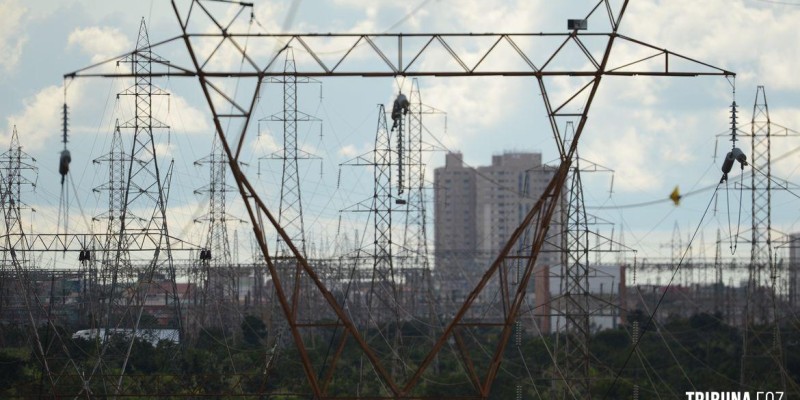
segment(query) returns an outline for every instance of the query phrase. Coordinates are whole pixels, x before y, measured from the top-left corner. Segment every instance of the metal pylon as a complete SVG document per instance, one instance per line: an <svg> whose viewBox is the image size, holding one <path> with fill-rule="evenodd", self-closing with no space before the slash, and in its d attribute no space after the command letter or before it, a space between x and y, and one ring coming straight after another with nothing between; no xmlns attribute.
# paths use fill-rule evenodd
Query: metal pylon
<svg viewBox="0 0 800 400"><path fill-rule="evenodd" d="M558 363L564 376L565 386L560 392L561 398L571 398L575 396L584 399L591 398L589 374L589 343L591 335L589 321L590 306L589 267L589 231L584 201L579 159L576 157L567 185L569 190L566 194L566 202L563 213L562 237L563 243L562 259L561 298L565 321L564 338L559 355Z"/></svg>
<svg viewBox="0 0 800 400"><path fill-rule="evenodd" d="M298 160L305 159L317 159L317 157L298 148L297 130L299 122L305 122L318 121L318 119L298 110L297 84L316 82L306 77L297 77L293 49L290 47L285 50L284 76L270 78L268 82L283 84L283 111L261 120L261 121L283 122L283 149L264 158L282 161L282 172L280 200L278 218L281 225L289 236L292 242L305 254L306 250L306 243ZM278 257L288 256L290 251L283 239L279 235L275 252Z"/></svg>
<svg viewBox="0 0 800 400"><path fill-rule="evenodd" d="M773 134L764 86L758 86L754 102L751 124L751 157L750 164L753 170L751 176L752 216L751 239L751 256L748 271L747 301L744 312L742 361L740 375L740 384L749 385L754 379L753 374L759 371L752 363L754 359L767 357L773 361L776 368L770 370L778 373L782 388L786 390L787 380L787 373L785 369L780 330L780 320L777 301L778 289L777 283L778 272L773 253L771 218L771 195L772 187L771 164L771 141ZM754 329L754 324L771 324L772 345L767 355L754 354L750 343L762 341L757 337L761 334Z"/></svg>
<svg viewBox="0 0 800 400"><path fill-rule="evenodd" d="M268 82L282 85L283 93L283 110L259 121L282 122L283 140L283 148L261 159L281 160L282 164L280 199L277 217L279 224L288 236L290 241L303 255L308 256L307 250L298 160L319 158L300 149L298 145L298 127L300 122L320 121L318 119L298 110L297 84L316 82L306 77L297 77L293 48L287 46L285 53L283 76L270 78ZM287 281L292 281L291 287L295 289L295 308L304 302L307 309L310 305L308 282L302 279L298 265L293 260L286 260L292 256L292 251L283 237L277 235L275 248L273 252L279 271ZM286 329L285 321L279 317L278 302L274 300L276 293L272 290L267 294L272 298L270 302L275 308L274 312L275 320L269 322L271 329L277 331L277 337Z"/></svg>
<svg viewBox="0 0 800 400"><path fill-rule="evenodd" d="M374 193L372 210L374 230L373 272L372 285L367 307L371 308L373 303L372 296L377 293L397 315L396 280L392 256L393 252L392 229L392 214L393 200L391 180L392 155L391 144L391 134L388 128L384 107L380 104L374 152ZM387 299L386 295L393 295L391 299Z"/></svg>
<svg viewBox="0 0 800 400"><path fill-rule="evenodd" d="M751 246L751 255L749 271L748 287L749 295L752 299L747 318L748 323L753 322L754 315L759 315L769 319L768 299L763 297L761 288L767 286L765 272L769 271L769 278L774 281L776 274L773 258L771 235L771 150L770 146L771 136L771 126L764 86L758 86L754 103L751 125L752 146L751 163L754 171L751 175L752 215Z"/></svg>
<svg viewBox="0 0 800 400"><path fill-rule="evenodd" d="M28 175L37 173L34 159L22 150L16 126L14 126L8 151L0 154L0 195L0 203L2 203L3 218L5 222L5 229L8 235L24 235L22 216L23 204L21 197L23 186L30 186L35 188L36 178L31 179ZM16 247L9 249L14 244L10 243L0 243L7 250L12 250L16 253L12 255L10 251L3 251L2 262L0 266L0 272L12 268L22 268L26 262L27 243L24 239L21 243L15 243L23 248ZM0 287L4 286L0 282Z"/></svg>
<svg viewBox="0 0 800 400"><path fill-rule="evenodd" d="M21 199L22 187L27 186L35 187L36 183L36 179L31 180L26 171L31 171L35 174L37 170L34 159L22 150L16 126L14 126L12 132L11 140L8 151L0 154L0 170L4 183L2 187L2 200L6 208L5 219L8 230L8 234L22 234L21 215L24 204ZM26 249L17 249L17 251L23 251Z"/></svg>
<svg viewBox="0 0 800 400"><path fill-rule="evenodd" d="M101 221L106 220L106 231L107 235L104 245L100 270L100 281L103 288L111 284L112 290L117 279L130 280L134 278L128 247L128 240L126 235L119 235L123 230L123 217L132 220L136 218L132 211L125 212L125 195L127 184L126 174L130 157L125 152L119 123L117 119L112 137L109 153L92 161L96 164L108 163L108 181L92 190L96 193L107 192L108 196L108 207L106 212L94 217L93 221ZM103 299L110 299L114 295L111 291L103 295Z"/></svg>
<svg viewBox="0 0 800 400"><path fill-rule="evenodd" d="M238 302L238 277L233 274L231 250L228 233L228 222L232 220L239 220L227 214L226 193L234 191L232 187L226 184L227 165L228 161L227 156L219 143L218 137L214 135L211 153L207 156L195 162L195 165L209 165L209 183L194 192L208 196L208 212L194 221L198 223L206 223L208 228L205 243L200 255L200 263L202 267L198 281L203 281L203 297L200 305L203 311L208 304L218 305L230 303L234 304ZM224 321L222 313L219 314L219 321ZM201 312L201 321L205 316L205 312ZM210 321L202 321L205 325Z"/></svg>
<svg viewBox="0 0 800 400"><path fill-rule="evenodd" d="M408 168L408 187L406 203L406 217L402 248L405 253L400 259L407 271L405 275L414 279L409 286L420 289L417 293L424 293L424 298L430 315L434 316L431 275L428 249L427 232L425 165L423 159L423 114L432 114L431 110L424 109L419 88L418 80L413 78L409 98L408 129L408 147L406 164ZM417 309L417 302L423 298L412 294L410 309L419 316L423 311Z"/></svg>
<svg viewBox="0 0 800 400"><path fill-rule="evenodd" d="M373 196L342 211L369 213L372 224L373 241L370 250L372 261L371 270L361 279L367 286L359 289L367 295L355 304L350 304L351 310L355 309L355 320L360 329L377 327L387 338L391 338L394 351L378 355L391 367L392 375L397 377L402 367L400 357L401 338L397 329L401 311L401 303L399 287L399 264L396 260L397 246L393 239L393 222L392 213L399 211L395 206L395 200L399 198L392 189L392 170L397 164L395 151L392 147L392 133L388 127L385 108L381 103L378 108L378 119L373 151L362 155L341 165L344 166L367 166L373 168ZM395 331L386 330L395 321Z"/></svg>
<svg viewBox="0 0 800 400"><path fill-rule="evenodd" d="M219 143L216 134L213 140L211 154L195 162L196 165L209 165L210 175L210 182L194 192L200 194L208 194L209 200L208 212L203 216L197 219L196 222L208 222L208 230L205 243L206 249L211 251L210 263L216 267L222 267L229 266L231 262L231 249L229 241L227 224L231 218L227 213L226 194L234 190L231 186L226 184L226 175L228 162L227 157Z"/></svg>
<svg viewBox="0 0 800 400"><path fill-rule="evenodd" d="M131 150L125 157L126 166L125 185L119 226L118 237L112 275L112 296L117 284L118 274L126 249L126 235L134 233L143 233L151 243L159 249L154 254L145 273L139 277L139 289L134 296L132 304L142 309L153 280L156 270L166 270L168 274L167 278L171 284L170 295L175 311L175 324L179 330L183 325L168 231L166 208L169 177L171 173L171 167L163 177L159 166L153 134L155 129L167 129L168 126L152 116L152 102L155 97L169 94L152 84L152 62L166 62L152 52L144 18L142 19L137 40L136 51L121 59L118 63L130 65L134 81L133 85L120 93L119 96L132 96L135 106L135 113L133 118L119 125L120 130L130 130L133 134ZM111 305L115 302L110 300L106 324L111 328ZM133 217L133 213L139 214L142 218Z"/></svg>

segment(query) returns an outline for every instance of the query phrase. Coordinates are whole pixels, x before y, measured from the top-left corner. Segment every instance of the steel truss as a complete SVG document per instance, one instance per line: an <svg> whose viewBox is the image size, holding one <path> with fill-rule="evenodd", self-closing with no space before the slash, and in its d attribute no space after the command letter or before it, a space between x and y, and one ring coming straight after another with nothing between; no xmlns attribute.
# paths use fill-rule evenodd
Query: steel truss
<svg viewBox="0 0 800 400"><path fill-rule="evenodd" d="M313 398L343 398L328 393L328 384L335 373L339 353L318 372L309 356L303 332L323 325L302 322L296 306L297 290L285 286L267 247L267 229L274 229L286 244L305 278L324 300L329 314L343 330L338 339L340 344L352 339L371 365L376 378L386 390L370 398L408 399L421 397L415 392L421 379L448 341L461 342L461 332L477 326L495 326L499 331L496 346L488 362L478 365L462 350L467 372L474 388L473 398L488 399L525 297L537 257L546 239L551 220L558 206L595 95L604 76L734 76L731 72L620 34L618 30L628 4L627 0L615 11L610 0L599 0L586 18L606 14L610 33L589 33L574 31L563 33L411 34L239 34L228 31L252 4L235 2L239 10L230 20L224 21L215 16L214 8L225 2L206 0L192 0L187 3L173 0L172 6L183 34L130 53L140 56L155 47L183 44L191 62L188 66L151 60L158 69L150 71L150 76L197 77L210 108L219 139L226 152L231 170L251 220L255 236L273 280L276 293L301 359ZM382 77L411 76L525 76L537 79L561 162L542 195L532 208L426 355L404 382L395 379L298 247L267 206L240 167L239 161L259 91L266 77L288 75L309 77L322 76L336 77L347 76ZM501 281L502 313L491 322L479 322L465 318L489 283L497 280ZM526 261L519 282L510 290L502 264L529 227L531 241L530 256ZM579 79L581 86L563 102L552 102L547 90L547 79L558 76ZM299 64L296 72L273 71L273 66L288 46L303 48L314 62ZM486 40L490 43L477 62L471 63L452 43L458 40ZM253 80L254 92L242 102L219 83L228 78ZM651 51L651 55L637 60L612 61L612 48L619 43ZM221 56L223 47L241 56L245 67L239 71L216 69L214 61ZM456 67L451 70L431 69L420 60L441 50ZM343 56L326 62L321 46L332 40L349 42ZM88 77L125 77L131 74L95 72L102 63L65 75L65 78ZM539 59L537 52L523 43L539 39L556 40L559 46ZM569 146L565 146L559 126L568 119L577 121L574 138ZM498 55L520 63L521 67L490 69L487 61ZM245 50L244 40L249 41L249 48L272 48L269 43L280 44L280 51L261 58ZM357 63L358 68L347 67L363 46L377 63ZM580 70L561 65L560 57L568 53L581 55L577 65L588 65ZM197 31L192 22L200 19L211 22L218 32ZM202 55L196 43L201 40L218 43L210 53ZM501 48L510 49L510 57L501 52Z"/></svg>

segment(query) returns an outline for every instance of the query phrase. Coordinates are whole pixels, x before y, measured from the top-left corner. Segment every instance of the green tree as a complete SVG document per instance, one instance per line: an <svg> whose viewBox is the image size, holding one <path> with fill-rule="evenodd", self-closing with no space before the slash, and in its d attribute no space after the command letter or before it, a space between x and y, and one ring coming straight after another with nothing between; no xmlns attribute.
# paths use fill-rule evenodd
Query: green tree
<svg viewBox="0 0 800 400"><path fill-rule="evenodd" d="M241 324L241 329L245 343L253 347L260 345L262 339L267 336L267 329L265 323L260 318L250 315L246 316Z"/></svg>

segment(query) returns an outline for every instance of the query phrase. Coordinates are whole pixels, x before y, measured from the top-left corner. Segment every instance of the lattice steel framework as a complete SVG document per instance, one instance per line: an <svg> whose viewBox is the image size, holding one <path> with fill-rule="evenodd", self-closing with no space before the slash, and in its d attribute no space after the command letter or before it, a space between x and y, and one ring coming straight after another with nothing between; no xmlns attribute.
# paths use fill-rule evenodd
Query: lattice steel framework
<svg viewBox="0 0 800 400"><path fill-rule="evenodd" d="M267 121L282 122L283 126L283 148L280 152L264 158L279 160L283 162L278 219L280 223L286 230L293 242L298 244L301 251L306 255L306 244L299 169L298 160L318 158L300 149L298 145L297 134L299 122L317 121L317 119L298 110L297 84L313 82L308 78L297 76L293 49L290 47L285 50L284 76L270 78L268 82L283 84L283 112L263 119ZM276 255L280 257L290 256L290 251L282 238L278 236L277 240Z"/></svg>
<svg viewBox="0 0 800 400"><path fill-rule="evenodd" d="M22 150L16 125L12 129L11 139L8 150L0 155L0 203L3 213L4 227L7 233L0 246L4 247L0 272L5 272L8 267L19 272L26 266L26 251L29 247L23 228L22 211L24 207L22 200L22 188L26 186L35 187L36 183L36 178L31 179L30 174L38 172L34 159ZM12 241L11 237L17 237L19 241ZM0 283L1 289L6 282Z"/></svg>
<svg viewBox="0 0 800 400"><path fill-rule="evenodd" d="M2 238L3 255L0 267L0 289L4 294L15 289L22 295L21 301L27 311L28 323L28 331L35 356L42 362L40 388L45 383L54 389L57 381L51 372L51 362L47 356L47 346L52 345L55 340L42 341L41 325L37 324L37 316L48 315L31 281L31 271L28 264L29 241L25 233L21 212L25 208L21 198L22 187L29 185L35 187L36 177L32 181L28 175L32 171L37 171L35 160L22 150L16 126L14 126L8 151L0 154L0 210L6 234ZM46 323L46 335L50 336L55 325L49 317ZM0 310L5 311L5 300L0 300ZM14 285L14 289L5 285L9 284Z"/></svg>
<svg viewBox="0 0 800 400"><path fill-rule="evenodd" d="M108 181L92 190L97 193L107 191L108 199L108 207L106 212L93 218L96 222L106 220L105 230L106 234L102 249L100 272L100 281L103 287L111 287L113 291L102 294L103 298L112 298L117 279L130 280L134 279L134 272L131 267L128 235L119 235L123 230L123 218L136 219L132 211L125 212L125 195L127 184L126 172L131 158L125 152L119 123L117 119L111 141L109 153L92 161L96 164L107 163L108 167ZM101 321L92 321L91 326L95 326ZM93 317L102 314L92 312Z"/></svg>
<svg viewBox="0 0 800 400"><path fill-rule="evenodd" d="M212 143L211 154L195 162L195 165L209 165L209 183L194 192L208 196L208 212L194 222L207 224L207 233L204 248L200 255L200 262L202 270L195 281L202 284L203 291L198 318L203 326L208 326L213 324L230 325L229 316L235 314L234 310L226 310L219 307L238 303L238 292L237 275L231 271L232 264L231 249L228 232L229 222L236 219L227 213L227 194L236 190L226 183L227 167L228 163L227 156L219 142L218 136L214 135ZM218 314L213 317L206 312L209 306L216 308Z"/></svg>
<svg viewBox="0 0 800 400"><path fill-rule="evenodd" d="M0 176L4 182L2 188L2 200L6 208L5 219L9 234L22 234L22 211L25 207L21 197L23 186L35 187L37 179L29 177L30 173L36 173L37 169L34 159L22 150L16 125L12 129L11 139L8 150L0 155ZM16 249L20 252L26 249ZM7 258L6 251L3 259Z"/></svg>
<svg viewBox="0 0 800 400"><path fill-rule="evenodd" d="M369 363L373 377L383 389L369 397L374 398L407 399L420 398L419 383L446 344L453 340L460 342L458 332L479 326L497 328L496 345L484 364L468 363L465 372L473 386L473 395L458 397L485 399L489 397L518 314L522 306L538 255L547 237L547 232L575 158L575 153L595 95L604 75L628 76L641 75L674 76L734 75L730 72L619 34L618 29L628 4L625 0L617 10L609 0L600 0L586 18L606 12L610 33L584 33L576 31L551 34L353 34L233 34L227 30L250 4L237 2L239 10L230 21L220 21L210 9L217 1L193 0L183 7L173 0L172 5L182 31L180 36L160 42L156 47L182 41L191 61L190 66L162 63L162 71L152 71L151 76L190 76L198 79L214 118L214 125L229 158L229 164L251 219L254 233L274 283L276 293L301 359L311 394L317 399L355 397L353 393L328 393L330 378L335 375L338 356L318 370L308 353L304 332L322 323L303 322L286 291L266 245L267 229L274 229L286 243L305 277L325 302L320 311L328 310L329 316L341 330L339 350L346 339L353 339L355 347ZM280 54L264 57L247 53L241 42L247 38L253 47L268 48L275 44L302 46L313 61L305 64L295 74L299 76L359 76L382 77L435 75L446 76L529 76L537 80L560 156L561 163L541 196L451 320L423 359L412 367L407 379L395 379L356 326L263 201L240 167L239 158L245 143L249 124L261 84L270 76L285 76L286 72L273 72L270 68ZM528 226L532 226L530 253L520 280L514 290L503 290L501 295L504 308L489 321L475 321L465 318L490 281L495 281L503 263ZM220 52L202 53L193 41L199 37L215 40L242 55L245 67L241 71L217 70L213 61ZM474 64L467 64L457 50L447 44L450 37L487 39L494 42ZM553 101L546 90L550 77L571 77L580 81L577 90L564 101ZM243 101L226 93L225 87L217 82L226 78L253 79L254 92ZM531 40L545 38L558 40L561 44L555 51L540 58L518 44L522 37ZM447 50L445 56L458 65L456 69L446 70L420 62L431 50L430 43L438 43ZM611 51L617 41L652 53L643 59L611 62ZM501 43L522 66L501 70L484 67L482 62L498 53ZM344 54L331 62L316 48L335 38L351 42ZM586 67L577 70L559 65L558 56L569 47L585 58L576 63ZM366 43L367 49L378 63L359 62L354 69L347 61L355 57L352 50ZM210 21L219 30L215 33L194 33L189 21L198 16ZM559 125L568 120L577 121L575 136L569 147L564 147ZM93 73L89 68L65 76L127 76L123 74ZM411 41L423 42L422 48L405 46ZM228 121L237 121L234 128L226 128ZM233 111L227 114L220 111L230 105ZM256 40L265 41L263 45L253 45ZM468 354L463 354L466 361L471 360Z"/></svg>
<svg viewBox="0 0 800 400"><path fill-rule="evenodd" d="M768 299L759 294L760 288L769 286L775 289L774 283L777 276L776 267L773 258L771 227L771 192L772 188L771 175L771 124L764 86L758 86L754 102L751 124L751 164L754 171L751 175L752 216L750 269L748 283L748 291L753 303L748 310L748 323L752 323L755 316L759 315L766 319L771 314ZM761 275L769 272L769 276Z"/></svg>
<svg viewBox="0 0 800 400"><path fill-rule="evenodd" d="M788 128L777 134L773 130L773 123L770 118L766 94L764 86L757 86L749 135L751 139L751 156L750 165L753 170L750 189L752 198L751 255L748 270L747 300L744 312L742 361L740 379L742 386L747 385L756 379L753 374L759 372L759 368L753 365L753 359L769 357L776 367L771 371L779 374L782 387L785 391L788 377L782 347L780 329L781 312L778 308L778 294L780 290L778 286L779 272L774 257L771 220L772 177L771 170L771 143L773 136L789 136ZM771 336L772 345L769 355L752 354L750 347L751 342L761 340L753 324L772 324ZM787 189L778 185L777 189Z"/></svg>
<svg viewBox="0 0 800 400"><path fill-rule="evenodd" d="M408 191L406 203L406 217L403 241L403 249L409 253L404 259L409 265L423 269L429 269L427 240L425 192L425 167L423 159L423 105L417 79L413 79L409 97L408 130L408 140L407 157L405 163L408 172L407 185Z"/></svg>
<svg viewBox="0 0 800 400"><path fill-rule="evenodd" d="M113 261L103 267L110 269L111 279L103 324L107 336L112 328L119 327L125 317L131 318L134 324L133 329L137 329L157 270L165 267L171 282L171 297L174 310L176 328L182 329L182 317L167 225L166 208L166 194L169 190L162 182L153 135L153 129L169 128L152 115L152 102L154 97L167 94L152 85L152 65L154 61L165 62L151 51L146 25L143 18L139 28L136 51L118 60L119 64L130 64L134 84L117 95L132 97L135 109L133 118L117 126L115 131L130 130L133 134L131 149L127 155L112 155L112 170L109 184L111 200L120 202L108 205L112 216L119 217L118 221L110 221L111 229L118 229L109 233L117 236L114 248L106 248L113 253ZM129 235L146 235L156 247L147 269L129 293L121 289L131 240ZM125 352L123 366L115 382L109 382L113 394L120 394L124 386L125 370L133 341L131 337L130 345ZM108 346L107 341L88 379L103 373L103 357ZM116 186L124 173L124 186ZM118 171L119 167L125 164L126 172ZM134 213L148 216L139 218ZM171 175L171 167L166 175Z"/></svg>
<svg viewBox="0 0 800 400"><path fill-rule="evenodd" d="M423 137L425 127L422 116L433 114L438 111L423 105L418 79L414 78L411 83L411 89L409 95L409 110L407 118L408 143L406 164L408 173L404 232L400 257L399 261L402 265L407 297L404 302L411 315L415 317L427 316L431 327L431 337L435 336L436 318L437 312L433 286L428 244L427 225L426 182L426 167L423 157L425 151Z"/></svg>
<svg viewBox="0 0 800 400"><path fill-rule="evenodd" d="M127 184L126 169L130 161L125 151L118 119L112 136L109 153L92 161L96 164L108 162L108 181L92 190L96 192L108 192L108 207L106 212L95 217L95 221L107 220L106 227L107 237L105 242L103 259L105 265L111 265L114 258L113 253L120 250L126 253L121 255L123 262L129 261L127 253L128 243L118 243L117 240L125 240L126 238L117 236L122 229L122 221L125 210L125 193ZM134 218L133 213L129 211L127 217Z"/></svg>
<svg viewBox="0 0 800 400"><path fill-rule="evenodd" d="M394 202L398 197L393 194L392 185L392 169L397 165L392 161L397 157L395 151L392 147L392 135L387 123L385 107L381 103L378 107L378 117L373 151L357 157L341 165L344 166L367 166L373 169L373 196L343 210L350 212L369 213L372 223L373 239L370 252L372 257L368 294L365 302L366 312L370 312L374 304L373 296L377 294L379 303L390 306L390 319L396 319L398 314L397 283L398 279L395 275L395 247L392 230L394 206Z"/></svg>
<svg viewBox="0 0 800 400"><path fill-rule="evenodd" d="M770 133L771 129L766 93L763 86L759 86L756 90L756 96L753 105L753 118L750 125L750 133L752 137L751 146L752 153L750 163L754 170L750 177L752 200L751 206L752 214L752 223L750 257L750 270L748 282L749 296L753 296L753 309L748 314L748 322L752 322L755 315L760 315L766 318L770 314L768 300L757 293L763 287L767 286L767 278L774 282L776 274L772 256L772 169L770 164L771 152L770 145L771 137ZM761 276L768 272L770 277Z"/></svg>
<svg viewBox="0 0 800 400"><path fill-rule="evenodd" d="M195 193L208 195L209 204L208 213L194 221L208 223L208 231L206 236L205 247L211 251L211 264L215 267L228 267L232 261L228 230L228 223L232 218L227 212L227 193L236 190L226 183L227 167L228 162L226 154L219 141L215 135L212 144L212 150L209 155L195 162L196 165L209 165L209 183L195 191Z"/></svg>
<svg viewBox="0 0 800 400"><path fill-rule="evenodd" d="M392 209L394 199L392 193L391 174L392 162L391 133L388 128L384 106L380 105L378 111L378 119L376 133L373 164L374 192L371 210L373 221L373 261L371 284L366 307L370 309L374 306L372 296L377 293L380 303L390 306L391 312L395 319L398 313L397 288L397 282L393 260L392 219Z"/></svg>
<svg viewBox="0 0 800 400"><path fill-rule="evenodd" d="M562 255L561 290L560 299L565 320L564 341L560 343L557 363L561 369L565 385L562 389L561 398L575 397L587 399L591 398L589 367L589 344L591 335L589 317L591 312L589 278L589 231L584 201L580 167L580 160L576 159L568 181L569 192L565 193L566 199L562 229L563 250Z"/></svg>

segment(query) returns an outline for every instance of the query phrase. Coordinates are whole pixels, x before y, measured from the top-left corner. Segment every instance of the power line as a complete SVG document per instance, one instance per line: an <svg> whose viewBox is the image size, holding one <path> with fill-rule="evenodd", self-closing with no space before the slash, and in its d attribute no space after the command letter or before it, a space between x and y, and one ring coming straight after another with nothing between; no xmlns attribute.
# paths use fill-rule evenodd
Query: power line
<svg viewBox="0 0 800 400"><path fill-rule="evenodd" d="M669 280L660 297L642 330L641 336L637 342L633 344L633 348L631 349L622 365L615 375L614 379L602 399L607 398L618 381L623 371L626 367L631 358L648 329L653 322L656 314L684 261L701 227L719 188L718 183L713 193L688 244L673 272Z"/></svg>

